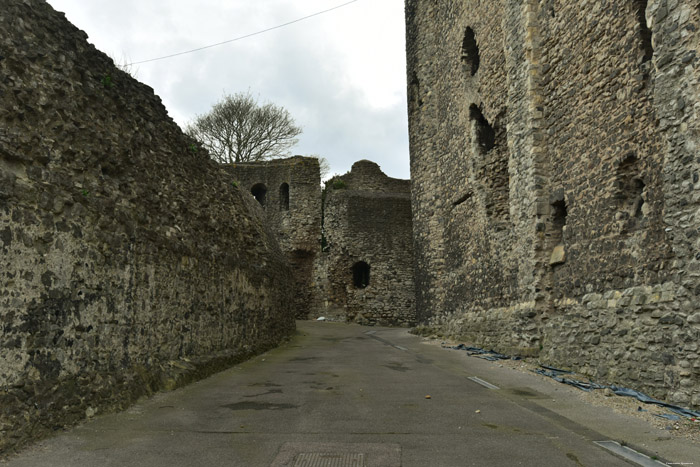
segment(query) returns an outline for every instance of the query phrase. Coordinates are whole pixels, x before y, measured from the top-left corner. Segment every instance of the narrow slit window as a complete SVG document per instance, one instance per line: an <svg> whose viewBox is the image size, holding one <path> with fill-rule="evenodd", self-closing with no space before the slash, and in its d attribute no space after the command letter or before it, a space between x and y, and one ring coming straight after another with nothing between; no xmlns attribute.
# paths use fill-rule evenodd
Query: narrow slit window
<svg viewBox="0 0 700 467"><path fill-rule="evenodd" d="M462 44L461 55L461 59L464 70L470 74L470 76L474 76L479 69L480 61L479 51L474 31L471 27L466 27L465 33Z"/></svg>
<svg viewBox="0 0 700 467"><path fill-rule="evenodd" d="M495 132L493 128L486 119L480 109L476 104L471 104L469 111L471 121L473 122L476 135L477 142L484 153L488 152L495 147Z"/></svg>
<svg viewBox="0 0 700 467"><path fill-rule="evenodd" d="M634 0L635 14L639 27L640 47L642 51L642 63L649 62L652 58L654 52L652 42L652 33L646 21L646 11L648 0Z"/></svg>
<svg viewBox="0 0 700 467"><path fill-rule="evenodd" d="M645 197L646 185L643 179L640 168L640 162L634 154L629 153L618 166L617 175L615 183L617 194L618 208L617 219L626 222L625 231L633 230L639 226L639 222L645 218Z"/></svg>
<svg viewBox="0 0 700 467"><path fill-rule="evenodd" d="M286 182L281 184L279 192L280 204L280 210L287 211L289 210L289 186Z"/></svg>
<svg viewBox="0 0 700 467"><path fill-rule="evenodd" d="M563 237L564 227L566 226L567 212L565 201L562 199L552 203L552 216L553 236L554 244L556 245L563 244Z"/></svg>
<svg viewBox="0 0 700 467"><path fill-rule="evenodd" d="M634 195L632 205L630 212L631 216L636 219L640 219L644 216L642 208L644 204L644 197L643 197L646 184L640 179L634 179L633 181L634 189Z"/></svg>
<svg viewBox="0 0 700 467"><path fill-rule="evenodd" d="M565 263L566 259L566 254L564 242L564 236L567 220L567 207L562 189L551 200L551 211L550 220L551 224L550 237L550 243L552 246L552 251L550 259L550 266L555 267Z"/></svg>
<svg viewBox="0 0 700 467"><path fill-rule="evenodd" d="M472 198L473 195L472 192L467 192L454 201L453 201L452 205L455 206L462 204L468 200Z"/></svg>
<svg viewBox="0 0 700 467"><path fill-rule="evenodd" d="M416 73L414 73L412 78L409 84L409 105L412 111L418 109L423 106L423 101L420 94L420 82Z"/></svg>

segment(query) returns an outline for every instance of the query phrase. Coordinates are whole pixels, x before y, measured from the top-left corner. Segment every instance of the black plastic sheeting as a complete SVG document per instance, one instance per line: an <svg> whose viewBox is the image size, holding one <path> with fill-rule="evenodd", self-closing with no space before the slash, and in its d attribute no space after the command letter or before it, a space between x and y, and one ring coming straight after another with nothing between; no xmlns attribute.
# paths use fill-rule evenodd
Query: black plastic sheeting
<svg viewBox="0 0 700 467"><path fill-rule="evenodd" d="M534 372L551 378L559 382L573 386L585 391L590 391L596 389L603 389L606 387L591 381L585 382L561 376L564 374L570 374L571 372L550 367L543 367L533 370Z"/></svg>
<svg viewBox="0 0 700 467"><path fill-rule="evenodd" d="M700 412L691 410L657 400L637 391L627 388L612 385L608 387L616 394L621 396L634 397L642 402L661 406L665 407L675 413L683 416L687 418L693 418L700 419Z"/></svg>
<svg viewBox="0 0 700 467"><path fill-rule="evenodd" d="M670 414L653 414L657 417L666 419L672 421L678 421L682 418L678 415Z"/></svg>
<svg viewBox="0 0 700 467"><path fill-rule="evenodd" d="M451 347L447 346L443 346L450 349L466 351L468 355L473 356L487 360L491 361L506 360L511 359L516 360L520 360L520 357L512 357L496 352L492 350L487 350L475 347L470 347L463 344Z"/></svg>
<svg viewBox="0 0 700 467"><path fill-rule="evenodd" d="M559 382L573 386L585 391L590 391L596 389L609 389L618 396L633 397L642 402L648 404L652 404L664 407L675 413L683 416L687 418L700 418L700 412L694 411L674 405L652 398L647 395L635 390L614 385L602 385L591 381L585 382L561 376L572 372L542 365L541 367L532 371L542 375L547 376ZM671 419L670 417L662 417Z"/></svg>
<svg viewBox="0 0 700 467"><path fill-rule="evenodd" d="M533 370L534 372L551 378L561 383L570 385L585 391L590 391L600 389L609 389L619 396L633 397L642 402L648 404L652 404L664 407L675 413L683 416L687 418L700 419L700 412L694 411L667 403L650 397L638 391L627 388L614 385L602 385L589 380L586 382L563 376L573 372L545 365L540 365L540 368ZM506 360L510 359L515 360L520 360L520 357L512 357L490 350L467 346L463 343L456 346L445 346L443 342L443 348L466 351L468 355L491 361ZM667 418L673 420L672 416L662 416L662 418Z"/></svg>

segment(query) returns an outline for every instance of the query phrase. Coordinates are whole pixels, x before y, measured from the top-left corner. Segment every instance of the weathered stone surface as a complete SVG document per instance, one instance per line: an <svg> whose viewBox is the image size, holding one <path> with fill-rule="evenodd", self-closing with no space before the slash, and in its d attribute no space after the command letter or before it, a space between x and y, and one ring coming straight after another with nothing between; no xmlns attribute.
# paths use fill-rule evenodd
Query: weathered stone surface
<svg viewBox="0 0 700 467"><path fill-rule="evenodd" d="M295 280L295 315L301 319L323 317L374 325L411 325L415 323L412 232L410 197L410 181L387 177L374 162L358 161L346 175L333 177L321 194L318 159L298 156L289 159L230 165L226 167L235 181L245 190L254 194L264 210L267 223L276 235L292 267ZM355 269L360 266L368 268L364 272Z"/></svg>
<svg viewBox="0 0 700 467"><path fill-rule="evenodd" d="M314 268L314 290L315 298L312 316L339 316L349 321L370 325L415 325L415 296L413 282L413 253L410 190L410 181L387 177L374 162L363 160L355 163L349 172L328 185L324 193L324 224L325 245Z"/></svg>
<svg viewBox="0 0 700 467"><path fill-rule="evenodd" d="M141 395L182 384L273 346L295 329L289 298L291 272L254 201L180 131L152 90L116 68L113 61L86 42L86 36L42 0L5 0L0 17L0 334L0 452L90 415L123 407Z"/></svg>
<svg viewBox="0 0 700 467"><path fill-rule="evenodd" d="M313 269L321 250L322 201L319 162L317 158L296 156L288 159L278 159L253 163L241 163L224 166L234 181L242 190L257 194L257 199L263 210L266 222L275 235L293 270L294 286L293 294L294 298L293 306L295 315L298 319L308 319L313 299Z"/></svg>
<svg viewBox="0 0 700 467"><path fill-rule="evenodd" d="M552 266L558 265L564 263L566 258L565 250L563 245L558 245L553 248L549 263L551 267Z"/></svg>
<svg viewBox="0 0 700 467"><path fill-rule="evenodd" d="M700 76L697 53L700 43L700 11L692 0L633 2L519 1L511 0L448 2L406 0L409 118L416 272L417 316L445 333L464 337L479 345L516 353L536 349L543 359L680 402L696 401L700 385L699 375L681 377L686 345L698 341L698 327L688 320L697 313L700 291L699 218ZM559 245L566 253L565 262L557 261ZM521 309L532 310L533 317L522 319Z"/></svg>

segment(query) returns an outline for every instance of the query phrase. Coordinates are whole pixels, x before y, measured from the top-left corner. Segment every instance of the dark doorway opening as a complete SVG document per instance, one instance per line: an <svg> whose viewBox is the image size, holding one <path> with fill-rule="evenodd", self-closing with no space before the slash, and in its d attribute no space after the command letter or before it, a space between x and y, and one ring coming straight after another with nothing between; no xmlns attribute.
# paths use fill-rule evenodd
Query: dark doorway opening
<svg viewBox="0 0 700 467"><path fill-rule="evenodd" d="M352 268L353 276L353 283L356 288L365 288L369 285L370 281L370 267L365 261L361 261L354 264Z"/></svg>

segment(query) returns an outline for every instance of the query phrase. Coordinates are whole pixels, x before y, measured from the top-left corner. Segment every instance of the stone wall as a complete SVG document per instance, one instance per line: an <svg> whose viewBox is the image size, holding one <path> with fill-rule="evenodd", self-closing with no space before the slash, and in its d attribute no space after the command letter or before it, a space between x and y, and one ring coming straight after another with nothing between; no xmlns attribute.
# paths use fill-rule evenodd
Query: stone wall
<svg viewBox="0 0 700 467"><path fill-rule="evenodd" d="M698 202L698 114L700 110L698 64L700 12L692 1L573 2L561 0L509 0L449 2L406 0L409 113L418 317L447 333L506 352L537 355L551 363L572 367L601 380L626 384L678 403L700 405L700 361L698 357L700 272Z"/></svg>
<svg viewBox="0 0 700 467"><path fill-rule="evenodd" d="M314 316L335 316L348 321L371 325L410 325L415 323L412 229L410 198L410 181L390 178L383 174L377 164L364 160L355 163L348 174L332 179L327 185L324 195L324 232L325 246L315 268L315 290L316 296Z"/></svg>
<svg viewBox="0 0 700 467"><path fill-rule="evenodd" d="M86 42L87 37L42 0L5 0L0 17L0 268L0 451L7 450L93 414L124 407L139 396L178 385L275 346L295 328L290 304L291 273L274 238L264 224L262 211L248 195L232 185L230 176L180 131L152 90L115 68L113 61Z"/></svg>
<svg viewBox="0 0 700 467"><path fill-rule="evenodd" d="M293 308L297 319L306 319L309 315L312 298L312 277L313 266L321 247L321 194L319 162L317 158L296 156L288 159L277 159L263 162L231 164L225 167L231 174L232 179L242 190L253 194L264 209L266 222L275 234L283 251L292 267L295 284Z"/></svg>

